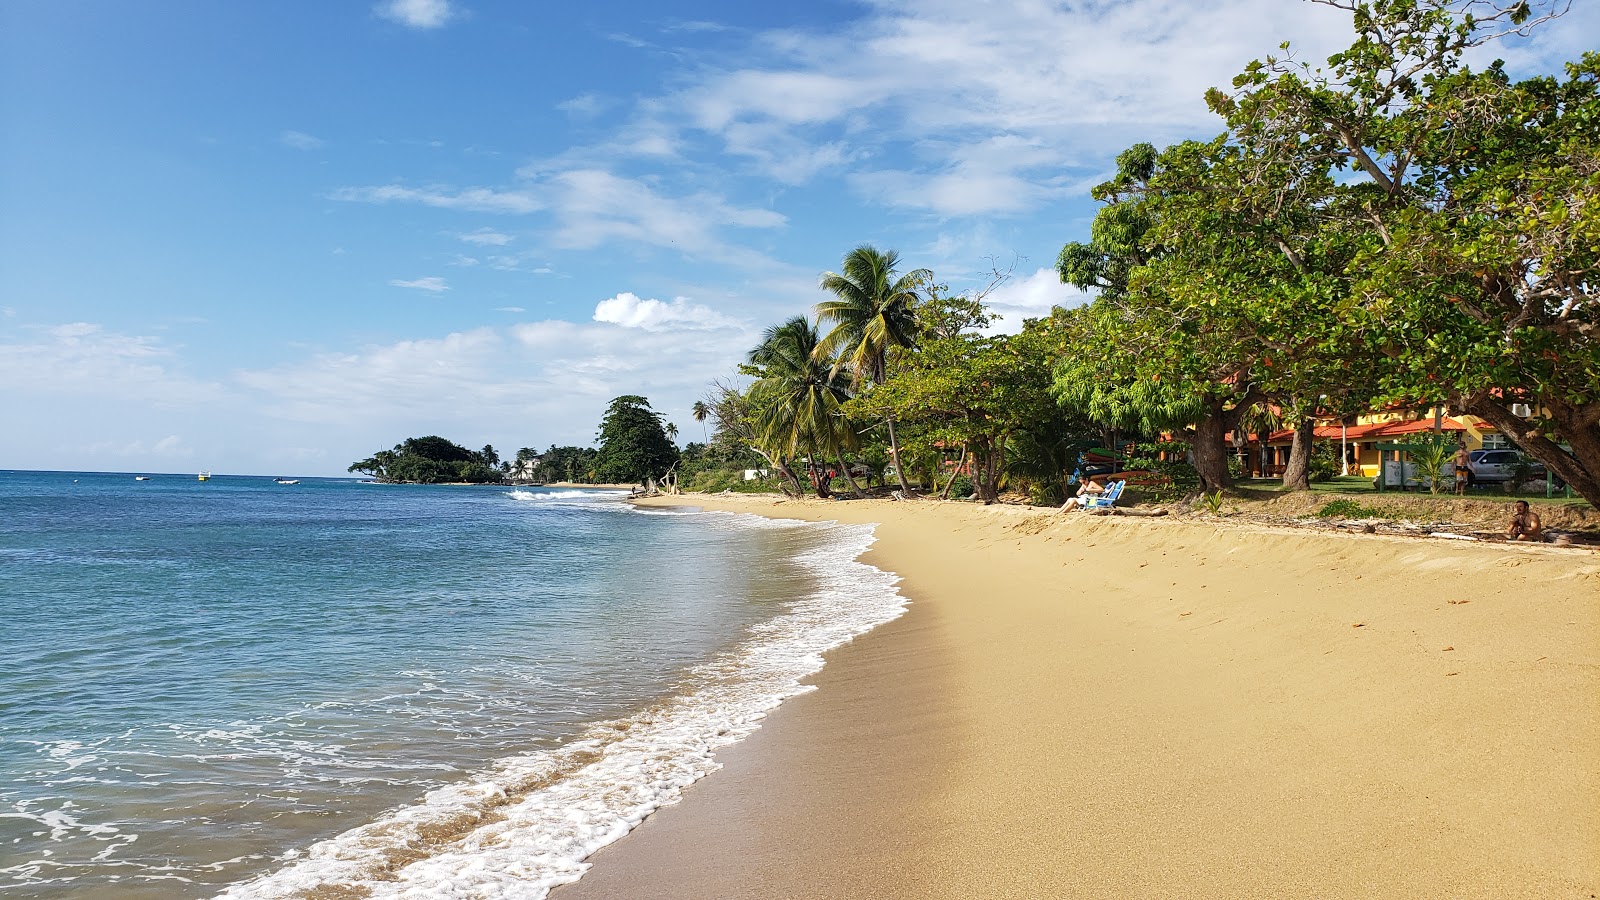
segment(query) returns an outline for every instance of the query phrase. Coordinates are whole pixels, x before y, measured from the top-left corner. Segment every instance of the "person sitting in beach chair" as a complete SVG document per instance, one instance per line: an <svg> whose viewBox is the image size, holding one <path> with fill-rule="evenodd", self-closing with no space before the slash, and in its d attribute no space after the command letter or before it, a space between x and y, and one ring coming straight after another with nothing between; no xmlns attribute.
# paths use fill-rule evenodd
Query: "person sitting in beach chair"
<svg viewBox="0 0 1600 900"><path fill-rule="evenodd" d="M1086 510L1101 509L1108 509L1112 508L1125 488L1126 480L1120 480L1109 483L1102 493L1085 498L1081 507Z"/></svg>
<svg viewBox="0 0 1600 900"><path fill-rule="evenodd" d="M1059 511L1065 511L1078 507L1085 507L1089 499L1103 494L1106 488L1096 480L1097 476L1092 476L1081 480L1076 496L1068 498Z"/></svg>
<svg viewBox="0 0 1600 900"><path fill-rule="evenodd" d="M1542 530L1542 522L1538 514L1532 511L1526 500L1517 500L1515 506L1515 513L1512 519L1508 533L1508 538L1517 541L1542 542L1544 537Z"/></svg>

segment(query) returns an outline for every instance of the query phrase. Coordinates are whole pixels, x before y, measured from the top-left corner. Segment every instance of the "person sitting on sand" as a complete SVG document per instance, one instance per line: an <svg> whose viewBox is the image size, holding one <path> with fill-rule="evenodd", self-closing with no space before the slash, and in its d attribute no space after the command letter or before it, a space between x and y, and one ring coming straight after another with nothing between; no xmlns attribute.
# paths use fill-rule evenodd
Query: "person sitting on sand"
<svg viewBox="0 0 1600 900"><path fill-rule="evenodd" d="M1517 541L1543 542L1542 522L1538 514L1531 510L1527 501L1523 500L1517 500L1515 506L1515 512L1508 533L1508 537Z"/></svg>
<svg viewBox="0 0 1600 900"><path fill-rule="evenodd" d="M1082 479L1077 495L1067 499L1059 511L1066 511L1078 507L1083 507L1087 498L1094 495L1102 494L1106 489L1103 485L1096 481L1094 477Z"/></svg>

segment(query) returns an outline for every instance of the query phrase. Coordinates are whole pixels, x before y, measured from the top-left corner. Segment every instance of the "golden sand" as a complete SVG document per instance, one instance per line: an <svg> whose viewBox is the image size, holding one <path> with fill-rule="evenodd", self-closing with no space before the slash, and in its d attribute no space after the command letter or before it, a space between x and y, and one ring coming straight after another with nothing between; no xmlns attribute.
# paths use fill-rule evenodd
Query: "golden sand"
<svg viewBox="0 0 1600 900"><path fill-rule="evenodd" d="M1600 891L1600 556L1541 548L1275 530L1193 521L1106 519L956 503L814 502L688 497L653 500L784 517L878 523L878 541L865 561L900 574L912 606L904 617L831 653L814 691L783 704L752 737L718 755L725 767L597 855L582 882L553 891L554 900L588 898L1591 897Z"/></svg>

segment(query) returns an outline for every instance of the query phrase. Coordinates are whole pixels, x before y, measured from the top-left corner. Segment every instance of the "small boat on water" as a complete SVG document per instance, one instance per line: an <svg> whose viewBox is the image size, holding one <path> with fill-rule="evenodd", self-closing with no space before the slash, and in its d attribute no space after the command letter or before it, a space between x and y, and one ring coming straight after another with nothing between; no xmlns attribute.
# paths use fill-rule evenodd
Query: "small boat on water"
<svg viewBox="0 0 1600 900"><path fill-rule="evenodd" d="M301 482L297 479L292 479L281 477L275 479L275 484L286 485L296 485Z"/></svg>
<svg viewBox="0 0 1600 900"><path fill-rule="evenodd" d="M137 475L133 478L137 481L147 481L152 480L150 476Z"/></svg>
<svg viewBox="0 0 1600 900"><path fill-rule="evenodd" d="M207 471L202 471L198 473L198 480L202 482L210 480L211 476L211 472Z"/></svg>

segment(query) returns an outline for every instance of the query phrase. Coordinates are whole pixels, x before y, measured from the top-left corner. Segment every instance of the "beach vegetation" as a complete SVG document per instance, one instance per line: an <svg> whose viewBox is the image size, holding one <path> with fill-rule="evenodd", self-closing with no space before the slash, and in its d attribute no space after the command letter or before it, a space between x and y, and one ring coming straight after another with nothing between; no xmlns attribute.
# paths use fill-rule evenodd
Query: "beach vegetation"
<svg viewBox="0 0 1600 900"><path fill-rule="evenodd" d="M679 458L679 452L669 438L661 414L655 411L645 397L637 395L622 395L611 401L602 419L597 439L599 445L593 459L593 480L600 483L641 484L652 478L661 478L671 471Z"/></svg>

